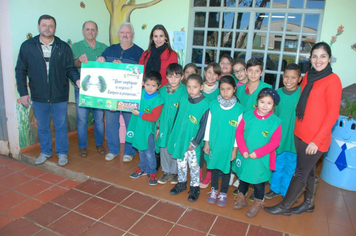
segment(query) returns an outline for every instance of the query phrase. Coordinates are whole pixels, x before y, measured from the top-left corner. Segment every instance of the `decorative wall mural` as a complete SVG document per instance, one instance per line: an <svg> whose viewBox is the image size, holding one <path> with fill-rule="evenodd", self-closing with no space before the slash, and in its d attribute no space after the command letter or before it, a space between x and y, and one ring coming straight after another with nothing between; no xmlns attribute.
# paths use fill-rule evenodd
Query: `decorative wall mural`
<svg viewBox="0 0 356 236"><path fill-rule="evenodd" d="M340 25L337 29L337 31L336 35L331 37L330 44L331 47L333 43L334 44L337 40L337 37L341 35L344 31L344 26Z"/></svg>
<svg viewBox="0 0 356 236"><path fill-rule="evenodd" d="M149 2L141 4L136 4L136 0L104 0L105 3L108 11L110 15L110 23L109 34L110 44L115 44L119 43L118 33L117 32L119 27L121 23L130 21L130 16L131 14L135 9L146 8L156 4L162 1L163 0L153 0Z"/></svg>

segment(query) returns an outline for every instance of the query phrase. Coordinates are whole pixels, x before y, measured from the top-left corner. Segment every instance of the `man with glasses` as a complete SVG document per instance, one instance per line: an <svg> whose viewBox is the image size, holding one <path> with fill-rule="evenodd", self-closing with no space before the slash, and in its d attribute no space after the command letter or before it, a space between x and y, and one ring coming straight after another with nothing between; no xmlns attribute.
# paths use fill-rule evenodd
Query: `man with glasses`
<svg viewBox="0 0 356 236"><path fill-rule="evenodd" d="M75 98L77 110L77 125L79 153L80 156L85 157L87 156L87 127L88 115L91 108L94 120L94 127L95 143L98 154L105 154L105 149L103 145L104 135L104 123L103 119L104 111L105 110L101 109L82 107L79 106L79 88L75 85ZM95 61L103 52L108 46L95 40L98 33L98 27L96 23L92 21L86 21L83 25L82 31L84 38L83 40L73 44L72 49L75 59L74 64L77 68L81 68L81 64L90 61Z"/></svg>
<svg viewBox="0 0 356 236"><path fill-rule="evenodd" d="M134 37L134 29L131 23L125 22L120 25L118 33L119 33L120 44L115 44L107 48L97 60L101 62L125 63L132 64L137 64L143 52L143 49L133 43L132 41ZM110 161L114 159L120 152L120 139L119 135L120 121L120 111L109 110L105 110L106 124L106 135L109 151L104 160ZM123 161L128 162L132 161L134 154L135 156L136 150L132 146L132 144L125 142L125 147ZM122 112L123 117L125 122L125 125L127 128L131 117L132 112Z"/></svg>

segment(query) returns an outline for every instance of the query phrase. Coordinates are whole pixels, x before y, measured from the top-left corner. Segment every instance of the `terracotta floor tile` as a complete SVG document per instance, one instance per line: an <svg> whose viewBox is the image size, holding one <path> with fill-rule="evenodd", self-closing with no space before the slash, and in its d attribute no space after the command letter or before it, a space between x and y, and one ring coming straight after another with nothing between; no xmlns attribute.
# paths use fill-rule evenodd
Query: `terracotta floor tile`
<svg viewBox="0 0 356 236"><path fill-rule="evenodd" d="M10 169L3 166L0 166L0 177L1 179L2 178L8 175L17 172L14 170ZM0 179L0 185L2 182L2 180Z"/></svg>
<svg viewBox="0 0 356 236"><path fill-rule="evenodd" d="M161 200L161 201L156 204L148 213L149 214L172 222L176 222L181 216L186 209L186 207L184 206L179 205L166 202Z"/></svg>
<svg viewBox="0 0 356 236"><path fill-rule="evenodd" d="M43 229L32 236L58 236L60 235L54 232L44 228L45 229Z"/></svg>
<svg viewBox="0 0 356 236"><path fill-rule="evenodd" d="M104 222L115 227L117 227L124 230L128 230L133 224L141 218L143 214L139 212L135 211L119 205L119 206L115 207L113 210L103 217L100 221Z"/></svg>
<svg viewBox="0 0 356 236"><path fill-rule="evenodd" d="M215 215L200 211L193 209L188 209L184 214L180 220L179 219L178 224L201 231L208 232L210 229L214 221L217 216Z"/></svg>
<svg viewBox="0 0 356 236"><path fill-rule="evenodd" d="M16 206L5 212L3 213L15 219L18 219L29 212L40 207L42 205L44 205L41 202L31 199L28 200L23 202Z"/></svg>
<svg viewBox="0 0 356 236"><path fill-rule="evenodd" d="M99 164L96 164L92 162L91 161L92 167L84 171L85 175L87 175L93 178L99 178L97 177L105 173L110 170L108 168Z"/></svg>
<svg viewBox="0 0 356 236"><path fill-rule="evenodd" d="M356 211L348 210L349 211L349 215L351 219L354 229L356 229Z"/></svg>
<svg viewBox="0 0 356 236"><path fill-rule="evenodd" d="M27 166L27 165L23 163L16 161L11 161L13 162L9 162L4 164L3 165L14 170L20 171L21 170L28 167Z"/></svg>
<svg viewBox="0 0 356 236"><path fill-rule="evenodd" d="M72 189L67 192L63 194L52 200L52 202L68 208L71 209L75 208L76 207L80 204L89 199L92 196L85 193L83 193L74 189Z"/></svg>
<svg viewBox="0 0 356 236"><path fill-rule="evenodd" d="M117 236L122 235L126 232L104 224L99 222L97 222L82 234L80 235L83 236L96 236L100 235L111 236Z"/></svg>
<svg viewBox="0 0 356 236"><path fill-rule="evenodd" d="M69 190L58 186L54 186L52 187L47 189L41 193L37 195L34 196L34 198L39 200L43 202L48 202L59 196L68 191Z"/></svg>
<svg viewBox="0 0 356 236"><path fill-rule="evenodd" d="M248 228L248 224L234 220L224 217L219 216L215 222L210 232L208 233L215 235L229 236L227 235L235 236L244 236L246 233Z"/></svg>
<svg viewBox="0 0 356 236"><path fill-rule="evenodd" d="M42 229L38 226L29 222L29 221L23 219L19 219L8 224L4 227L0 229L0 235L13 236L29 236L41 230Z"/></svg>
<svg viewBox="0 0 356 236"><path fill-rule="evenodd" d="M79 185L80 183L80 182L68 179L67 179L62 182L58 183L59 186L69 189L71 189Z"/></svg>
<svg viewBox="0 0 356 236"><path fill-rule="evenodd" d="M112 203L98 198L97 197L93 197L81 205L74 210L83 214L93 218L98 219L104 215L109 211L116 205Z"/></svg>
<svg viewBox="0 0 356 236"><path fill-rule="evenodd" d="M119 170L111 168L108 171L102 174L97 177L99 179L113 183L114 183L113 181L119 178ZM120 185L122 186L121 183Z"/></svg>
<svg viewBox="0 0 356 236"><path fill-rule="evenodd" d="M260 226L250 225L247 236L283 236L283 233L277 231L264 228L263 228Z"/></svg>
<svg viewBox="0 0 356 236"><path fill-rule="evenodd" d="M92 194L96 194L109 186L109 185L103 182L92 180L90 179L86 181L75 187L75 189L76 189Z"/></svg>
<svg viewBox="0 0 356 236"><path fill-rule="evenodd" d="M356 191L354 191L342 190L344 196L346 196L356 198Z"/></svg>
<svg viewBox="0 0 356 236"><path fill-rule="evenodd" d="M344 199L346 203L347 209L350 211L356 211L356 199L355 197L345 196L344 195Z"/></svg>
<svg viewBox="0 0 356 236"><path fill-rule="evenodd" d="M0 228L1 228L13 221L13 220L9 218L6 216L0 214Z"/></svg>
<svg viewBox="0 0 356 236"><path fill-rule="evenodd" d="M5 193L3 192L9 191L9 189L4 187L0 186L0 194Z"/></svg>
<svg viewBox="0 0 356 236"><path fill-rule="evenodd" d="M135 193L131 195L131 196L121 203L121 204L126 206L140 211L145 212L151 208L158 200L150 197L150 196L140 194L140 193L135 192Z"/></svg>
<svg viewBox="0 0 356 236"><path fill-rule="evenodd" d="M280 215L279 220L276 229L283 232L287 232L296 235L302 235L303 233L303 227L301 227L303 224L303 214L299 214L301 215L292 215L291 217L285 216Z"/></svg>
<svg viewBox="0 0 356 236"><path fill-rule="evenodd" d="M303 236L321 236L330 235L329 233L328 224L327 222L315 219L305 219L304 217L303 222Z"/></svg>
<svg viewBox="0 0 356 236"><path fill-rule="evenodd" d="M329 223L329 229L330 235L334 235L351 236L355 236L356 234L355 230L351 228L345 227L338 225Z"/></svg>
<svg viewBox="0 0 356 236"><path fill-rule="evenodd" d="M326 206L330 207L334 207L339 208L346 209L346 204L344 198L344 196L342 195L337 194L333 195L329 194L330 195L324 195L324 201Z"/></svg>
<svg viewBox="0 0 356 236"><path fill-rule="evenodd" d="M65 180L65 178L61 176L54 174L50 173L46 173L46 174L40 176L39 179L46 180L44 181L50 182L55 184L60 182L64 180Z"/></svg>
<svg viewBox="0 0 356 236"><path fill-rule="evenodd" d="M26 182L32 179L32 178L26 176L20 173L14 173L9 175L8 175L5 177L1 178L0 183L2 185L6 187L13 188Z"/></svg>
<svg viewBox="0 0 356 236"><path fill-rule="evenodd" d="M19 204L27 199L27 197L23 195L12 191L8 191L1 194L0 195L0 212L2 212L15 206Z"/></svg>
<svg viewBox="0 0 356 236"><path fill-rule="evenodd" d="M172 228L173 224L153 217L146 215L138 222L136 224L131 230L130 228L130 232L138 235L143 236L148 235L146 236L156 235L154 236L166 235L168 231Z"/></svg>
<svg viewBox="0 0 356 236"><path fill-rule="evenodd" d="M32 196L41 192L51 187L52 185L43 181L37 179L33 179L33 180L27 182L22 185L15 188L14 190L18 192L22 193L28 196Z"/></svg>
<svg viewBox="0 0 356 236"><path fill-rule="evenodd" d="M2 156L0 156L0 165L2 165L9 162L13 161L14 159L8 157Z"/></svg>
<svg viewBox="0 0 356 236"><path fill-rule="evenodd" d="M97 196L114 202L119 203L133 193L134 192L126 189L113 186L111 186L109 187L98 194Z"/></svg>
<svg viewBox="0 0 356 236"><path fill-rule="evenodd" d="M339 195L343 195L343 190L339 188L337 188L324 182L325 183L321 186L320 187L318 191L322 190L322 191L324 195L325 196L329 195L333 195L337 194Z"/></svg>
<svg viewBox="0 0 356 236"><path fill-rule="evenodd" d="M51 203L48 203L44 205L37 209L32 211L24 216L24 218L26 218L39 224L43 226L47 226L48 225L62 216L68 212L68 210L62 207L55 205Z"/></svg>
<svg viewBox="0 0 356 236"><path fill-rule="evenodd" d="M36 177L37 177L46 173L48 172L45 171L34 167L28 166L28 167L22 170L21 169L21 173L22 173Z"/></svg>
<svg viewBox="0 0 356 236"><path fill-rule="evenodd" d="M74 212L70 212L70 213L48 226L48 228L54 231L67 236L76 236L87 230L95 221L93 221L93 220L78 214Z"/></svg>
<svg viewBox="0 0 356 236"><path fill-rule="evenodd" d="M185 227L179 225L175 225L169 233L168 235L171 236L180 236L184 235L195 236L204 236L207 234L199 231L198 231Z"/></svg>
<svg viewBox="0 0 356 236"><path fill-rule="evenodd" d="M87 171L87 170L92 168L93 167L93 163L89 161L85 160L84 160L79 163L73 166L68 167L68 169L70 169L76 172L85 174Z"/></svg>
<svg viewBox="0 0 356 236"><path fill-rule="evenodd" d="M331 223L346 227L352 228L351 218L350 220L349 214L345 209L333 208L326 207L327 219L329 224Z"/></svg>

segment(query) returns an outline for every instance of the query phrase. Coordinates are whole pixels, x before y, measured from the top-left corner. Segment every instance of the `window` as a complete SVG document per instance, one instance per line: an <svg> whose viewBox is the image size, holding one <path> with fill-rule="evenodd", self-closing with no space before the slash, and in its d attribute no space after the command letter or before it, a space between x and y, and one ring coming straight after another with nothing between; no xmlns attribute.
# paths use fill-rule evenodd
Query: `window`
<svg viewBox="0 0 356 236"><path fill-rule="evenodd" d="M192 5L191 12L194 17L190 27L188 43L193 47L187 52L188 60L196 64L200 68L201 73L208 63L219 60L220 56L227 53L235 59L245 59L246 61L252 57L260 57L264 62L265 73L263 80L277 88L282 84L281 76L286 65L290 63L296 63L300 65L304 74L309 66L308 60L311 47L319 40L324 6L324 0L192 0Z"/></svg>

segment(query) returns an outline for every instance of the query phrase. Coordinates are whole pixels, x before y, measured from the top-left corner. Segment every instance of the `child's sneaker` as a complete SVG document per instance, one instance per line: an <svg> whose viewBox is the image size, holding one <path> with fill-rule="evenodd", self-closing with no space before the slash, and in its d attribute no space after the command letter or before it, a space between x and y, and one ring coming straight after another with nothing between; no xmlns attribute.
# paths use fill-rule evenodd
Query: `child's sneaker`
<svg viewBox="0 0 356 236"><path fill-rule="evenodd" d="M171 177L172 175L171 182L169 183L174 184L178 184L178 174L172 174Z"/></svg>
<svg viewBox="0 0 356 236"><path fill-rule="evenodd" d="M254 202L255 198L254 200L254 191L253 191L249 198L249 201Z"/></svg>
<svg viewBox="0 0 356 236"><path fill-rule="evenodd" d="M150 174L149 177L149 185L157 185L157 183L156 174Z"/></svg>
<svg viewBox="0 0 356 236"><path fill-rule="evenodd" d="M275 193L275 192L271 190L267 193L265 193L265 199L268 199L269 200L279 195L280 194Z"/></svg>
<svg viewBox="0 0 356 236"><path fill-rule="evenodd" d="M238 192L238 188L237 188L233 191L233 195L237 196Z"/></svg>
<svg viewBox="0 0 356 236"><path fill-rule="evenodd" d="M164 173L160 178L158 181L159 184L166 184L168 180L172 179L171 178L171 175L166 173Z"/></svg>
<svg viewBox="0 0 356 236"><path fill-rule="evenodd" d="M134 173L130 175L130 177L135 179L140 177L143 176L147 175L148 174L139 168L134 172Z"/></svg>
<svg viewBox="0 0 356 236"><path fill-rule="evenodd" d="M207 202L211 204L215 204L217 199L218 191L219 190L215 190L214 187L212 187L210 192L207 193L210 194L207 200Z"/></svg>
<svg viewBox="0 0 356 236"><path fill-rule="evenodd" d="M217 206L221 207L225 207L227 203L227 194L225 193L220 193L218 197Z"/></svg>

